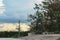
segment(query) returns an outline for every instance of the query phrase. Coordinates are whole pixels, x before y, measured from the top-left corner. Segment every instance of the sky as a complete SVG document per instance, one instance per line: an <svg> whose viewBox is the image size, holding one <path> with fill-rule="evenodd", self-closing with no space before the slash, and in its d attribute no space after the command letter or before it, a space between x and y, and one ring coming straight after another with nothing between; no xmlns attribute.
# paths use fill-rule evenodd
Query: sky
<svg viewBox="0 0 60 40"><path fill-rule="evenodd" d="M26 23L27 22L26 19L27 19L29 14L33 14L34 12L33 8L35 3L41 3L42 0L0 0L0 23L6 23L4 22L11 23L15 23L19 21L17 20L21 20L22 23Z"/></svg>

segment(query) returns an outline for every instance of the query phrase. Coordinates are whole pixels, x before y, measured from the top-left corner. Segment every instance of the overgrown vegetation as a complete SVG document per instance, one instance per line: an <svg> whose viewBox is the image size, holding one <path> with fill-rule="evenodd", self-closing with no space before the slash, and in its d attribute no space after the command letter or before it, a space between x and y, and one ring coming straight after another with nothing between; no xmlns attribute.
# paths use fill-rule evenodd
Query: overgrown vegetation
<svg viewBox="0 0 60 40"><path fill-rule="evenodd" d="M10 38L17 38L18 36L18 32L10 32L4 31L6 32L0 32L0 38L6 37L5 38L7 37ZM28 35L28 32L20 32L20 37L23 37Z"/></svg>
<svg viewBox="0 0 60 40"><path fill-rule="evenodd" d="M29 15L29 19L31 23L31 32L36 33L40 34L38 33L48 32L52 32L59 33L60 31L60 1L58 0L46 0L42 2L44 4L35 4L34 10L37 12L33 15L31 15L33 14Z"/></svg>

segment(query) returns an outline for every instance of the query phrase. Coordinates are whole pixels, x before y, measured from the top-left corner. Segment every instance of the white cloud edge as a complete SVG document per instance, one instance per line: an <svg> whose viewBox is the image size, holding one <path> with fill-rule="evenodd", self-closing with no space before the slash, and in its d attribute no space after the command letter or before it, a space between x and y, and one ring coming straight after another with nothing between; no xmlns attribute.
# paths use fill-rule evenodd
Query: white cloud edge
<svg viewBox="0 0 60 40"><path fill-rule="evenodd" d="M19 24L17 23L0 23L0 31L19 31L17 29ZM20 25L21 31L29 31L30 30L30 26L26 25L28 24L22 23Z"/></svg>
<svg viewBox="0 0 60 40"><path fill-rule="evenodd" d="M3 0L0 0L0 15L3 15L5 12L5 6L3 2Z"/></svg>

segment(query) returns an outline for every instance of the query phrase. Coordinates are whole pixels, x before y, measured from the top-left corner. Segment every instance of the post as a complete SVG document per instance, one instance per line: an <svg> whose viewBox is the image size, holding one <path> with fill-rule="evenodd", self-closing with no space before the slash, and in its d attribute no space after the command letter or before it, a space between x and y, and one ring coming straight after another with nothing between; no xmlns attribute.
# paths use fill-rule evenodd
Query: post
<svg viewBox="0 0 60 40"><path fill-rule="evenodd" d="M19 21L18 32L18 39L20 36L20 19Z"/></svg>

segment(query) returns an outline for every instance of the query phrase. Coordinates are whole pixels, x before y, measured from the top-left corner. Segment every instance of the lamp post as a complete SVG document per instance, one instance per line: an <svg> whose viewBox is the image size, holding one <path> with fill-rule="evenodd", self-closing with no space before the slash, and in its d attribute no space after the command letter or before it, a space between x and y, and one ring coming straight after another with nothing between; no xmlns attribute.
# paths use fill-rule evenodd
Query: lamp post
<svg viewBox="0 0 60 40"><path fill-rule="evenodd" d="M18 23L19 24L18 29L18 39L20 36L20 19Z"/></svg>

